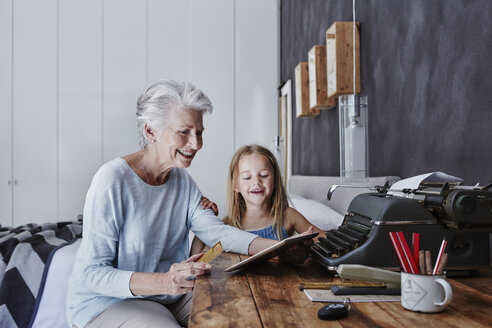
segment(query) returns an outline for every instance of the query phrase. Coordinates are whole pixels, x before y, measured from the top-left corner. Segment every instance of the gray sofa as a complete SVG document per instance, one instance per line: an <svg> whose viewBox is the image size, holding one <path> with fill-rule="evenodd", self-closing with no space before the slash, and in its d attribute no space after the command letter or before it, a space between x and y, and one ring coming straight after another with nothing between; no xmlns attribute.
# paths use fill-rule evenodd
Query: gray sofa
<svg viewBox="0 0 492 328"><path fill-rule="evenodd" d="M355 188L338 188L333 195L331 200L327 200L327 192L332 185L339 184L366 185L373 187L377 185L382 186L388 181L390 185L401 179L395 176L373 177L360 181L343 181L340 177L324 176L316 176L294 175L289 179L288 191L292 194L298 195L308 199L315 200L328 206L340 214L344 215L351 201L356 195L369 192L367 189Z"/></svg>

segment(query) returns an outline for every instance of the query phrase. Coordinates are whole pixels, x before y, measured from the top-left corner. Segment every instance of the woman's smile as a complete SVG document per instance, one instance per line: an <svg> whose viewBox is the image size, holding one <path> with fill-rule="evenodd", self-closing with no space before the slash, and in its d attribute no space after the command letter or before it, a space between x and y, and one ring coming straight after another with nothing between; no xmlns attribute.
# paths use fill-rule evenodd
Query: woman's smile
<svg viewBox="0 0 492 328"><path fill-rule="evenodd" d="M197 151L189 151L181 150L177 150L177 152L187 159L192 160L196 152Z"/></svg>

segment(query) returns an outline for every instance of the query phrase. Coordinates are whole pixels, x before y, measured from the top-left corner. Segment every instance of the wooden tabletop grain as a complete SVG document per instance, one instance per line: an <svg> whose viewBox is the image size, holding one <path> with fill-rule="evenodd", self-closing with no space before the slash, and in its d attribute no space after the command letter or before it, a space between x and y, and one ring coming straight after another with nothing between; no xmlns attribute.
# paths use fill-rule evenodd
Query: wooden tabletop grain
<svg viewBox="0 0 492 328"><path fill-rule="evenodd" d="M317 311L326 304L310 301L298 287L300 282L330 281L334 279L325 269L310 260L299 266L292 266L273 260L253 266L237 272L227 273L222 270L242 260L240 255L229 253L224 253L213 261L210 275L199 277L196 281L189 324L189 328L202 327L412 327L492 327L492 274L490 270L483 271L480 276L455 279L448 279L453 287L453 300L444 312L433 314L417 313L403 309L399 302L389 303L353 303L348 316L338 321L323 321L317 318Z"/></svg>

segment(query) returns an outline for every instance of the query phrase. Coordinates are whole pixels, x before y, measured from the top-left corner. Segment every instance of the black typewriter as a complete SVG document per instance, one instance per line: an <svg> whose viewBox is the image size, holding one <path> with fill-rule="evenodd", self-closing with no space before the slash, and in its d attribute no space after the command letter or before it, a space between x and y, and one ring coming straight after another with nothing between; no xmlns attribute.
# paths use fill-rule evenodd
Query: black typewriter
<svg viewBox="0 0 492 328"><path fill-rule="evenodd" d="M406 194L411 194L414 199L387 194L389 186L372 188L377 192L361 194L355 197L349 206L342 223L338 228L326 232L326 238L321 238L311 248L311 257L329 270L336 270L339 264L358 264L391 269L400 269L400 264L389 237L389 232L402 231L407 240L411 240L412 231L420 233L420 249L431 250L433 260L435 260L442 240L446 238L448 242L446 251L449 255L448 259L447 270L464 271L490 267L490 255L489 234L492 230L492 184L484 187L467 187L445 183L425 186L417 190L401 190ZM328 193L328 199L333 192L338 186L333 186Z"/></svg>

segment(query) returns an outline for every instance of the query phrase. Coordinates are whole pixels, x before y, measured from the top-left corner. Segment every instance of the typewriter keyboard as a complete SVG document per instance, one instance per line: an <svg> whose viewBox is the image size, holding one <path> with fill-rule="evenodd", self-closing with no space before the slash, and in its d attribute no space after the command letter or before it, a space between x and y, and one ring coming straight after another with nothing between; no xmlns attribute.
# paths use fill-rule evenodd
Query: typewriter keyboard
<svg viewBox="0 0 492 328"><path fill-rule="evenodd" d="M364 225L354 222L347 222L347 223L338 227L338 229L333 229L326 232L326 237L319 238L319 242L315 244L315 248L326 257L339 257L347 253L363 244L367 238L368 233L370 232L370 228Z"/></svg>

